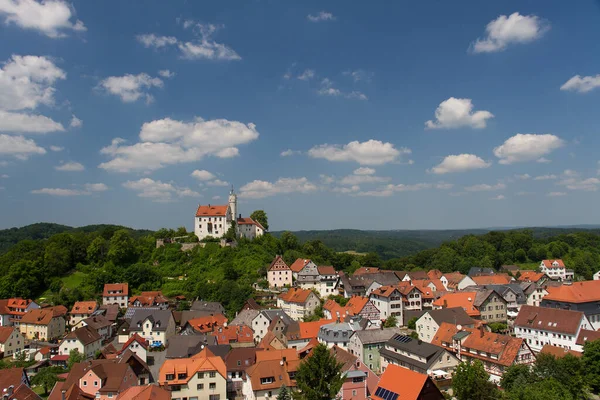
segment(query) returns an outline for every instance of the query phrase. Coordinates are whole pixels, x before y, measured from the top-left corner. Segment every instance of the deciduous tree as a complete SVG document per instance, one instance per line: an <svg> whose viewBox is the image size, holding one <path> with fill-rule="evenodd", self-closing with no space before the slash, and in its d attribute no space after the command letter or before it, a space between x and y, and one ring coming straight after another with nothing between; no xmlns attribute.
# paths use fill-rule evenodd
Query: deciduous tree
<svg viewBox="0 0 600 400"><path fill-rule="evenodd" d="M300 392L296 398L304 400L327 400L334 399L341 388L344 381L341 371L343 364L338 362L333 355L324 344L319 344L314 348L312 353L300 364L296 373L296 378L297 386Z"/></svg>

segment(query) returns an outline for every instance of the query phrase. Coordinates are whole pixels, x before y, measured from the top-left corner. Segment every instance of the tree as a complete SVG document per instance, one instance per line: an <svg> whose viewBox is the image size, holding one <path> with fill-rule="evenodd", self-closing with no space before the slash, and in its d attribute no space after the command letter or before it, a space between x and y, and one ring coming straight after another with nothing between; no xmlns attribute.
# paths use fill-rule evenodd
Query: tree
<svg viewBox="0 0 600 400"><path fill-rule="evenodd" d="M517 364L509 367L505 370L500 381L500 385L503 389L507 391L511 391L517 387L529 385L533 380L530 366L526 364Z"/></svg>
<svg viewBox="0 0 600 400"><path fill-rule="evenodd" d="M503 323L499 322L489 323L488 325L492 332L497 333L502 333L506 332L507 328L507 325Z"/></svg>
<svg viewBox="0 0 600 400"><path fill-rule="evenodd" d="M269 227L268 222L268 217L265 211L263 210L255 210L255 211L251 213L250 218L257 222L258 222L263 226L266 231Z"/></svg>
<svg viewBox="0 0 600 400"><path fill-rule="evenodd" d="M418 319L417 317L414 317L410 319L407 324L408 329L416 330L416 323Z"/></svg>
<svg viewBox="0 0 600 400"><path fill-rule="evenodd" d="M508 392L508 399L511 400L575 400L574 399L564 386L554 378L551 378L523 386L519 385L515 385L512 391Z"/></svg>
<svg viewBox="0 0 600 400"><path fill-rule="evenodd" d="M46 367L48 368L43 368L38 371L38 373L31 378L31 384L38 386L43 386L44 390L44 395L47 395L50 389L54 387L54 386L58 380L57 372L56 367Z"/></svg>
<svg viewBox="0 0 600 400"><path fill-rule="evenodd" d="M521 263L526 262L527 258L527 254L524 249L517 249L514 254L516 260Z"/></svg>
<svg viewBox="0 0 600 400"><path fill-rule="evenodd" d="M600 340L586 342L584 345L584 351L582 359L584 370L587 375L587 381L591 389L595 393L600 393Z"/></svg>
<svg viewBox="0 0 600 400"><path fill-rule="evenodd" d="M136 258L135 243L129 232L126 229L122 229L115 232L110 241L109 249L107 255L108 255L108 259L118 266L131 263Z"/></svg>
<svg viewBox="0 0 600 400"><path fill-rule="evenodd" d="M81 363L85 359L84 355L79 352L78 349L72 349L69 353L69 357L67 361L67 367L70 371L74 364L79 363Z"/></svg>
<svg viewBox="0 0 600 400"><path fill-rule="evenodd" d="M296 397L303 400L329 400L335 398L342 386L344 381L342 374L342 370L343 364L338 362L333 355L324 344L319 344L313 350L312 354L303 360L300 364L296 373L297 388L302 392Z"/></svg>
<svg viewBox="0 0 600 400"><path fill-rule="evenodd" d="M485 370L483 364L477 360L473 362L464 362L459 364L453 376L452 386L455 397L459 400L483 400L496 399L499 397L495 385L489 381L489 376Z"/></svg>
<svg viewBox="0 0 600 400"><path fill-rule="evenodd" d="M280 244L284 253L288 250L295 250L299 248L300 246L298 239L294 234L288 231L286 231L281 234L280 240Z"/></svg>
<svg viewBox="0 0 600 400"><path fill-rule="evenodd" d="M393 314L386 319L384 324L384 328L389 328L396 327L397 325L397 319Z"/></svg>
<svg viewBox="0 0 600 400"><path fill-rule="evenodd" d="M279 392L278 397L277 395L277 400L291 400L292 398L290 394L290 392L285 385L282 385Z"/></svg>

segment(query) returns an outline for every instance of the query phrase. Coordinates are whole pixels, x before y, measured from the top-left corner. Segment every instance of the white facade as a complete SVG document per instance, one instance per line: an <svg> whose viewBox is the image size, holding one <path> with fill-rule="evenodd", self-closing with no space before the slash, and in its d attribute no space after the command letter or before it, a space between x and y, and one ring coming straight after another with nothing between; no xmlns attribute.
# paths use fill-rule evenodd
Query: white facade
<svg viewBox="0 0 600 400"><path fill-rule="evenodd" d="M306 316L313 314L314 310L320 305L320 301L318 297L311 291L305 302L298 302L286 301L280 298L277 299L277 307L280 308L293 319L297 321L301 321Z"/></svg>
<svg viewBox="0 0 600 400"><path fill-rule="evenodd" d="M530 348L535 352L540 352L544 345L549 344L555 346L578 351L582 351L583 350L582 346L576 344L577 338L581 329L593 330L592 325L584 315L575 333L571 334L559 333L548 330L548 326L541 325L538 327L522 327L515 324L514 331L516 337L525 339Z"/></svg>
<svg viewBox="0 0 600 400"><path fill-rule="evenodd" d="M538 288L527 296L527 305L539 307L542 299L548 294L548 291L542 287L538 287Z"/></svg>
<svg viewBox="0 0 600 400"><path fill-rule="evenodd" d="M135 354L142 360L147 363L147 349L136 340L133 340L127 347L122 349L123 352L127 350L128 349L132 351Z"/></svg>
<svg viewBox="0 0 600 400"><path fill-rule="evenodd" d="M416 329L418 336L419 340L430 343L439 329L439 325L437 323L428 313L427 312L416 321Z"/></svg>
<svg viewBox="0 0 600 400"><path fill-rule="evenodd" d="M265 231L261 227L254 223L248 223L244 222L242 223L238 223L237 227L238 235L247 239L252 240L263 235Z"/></svg>
<svg viewBox="0 0 600 400"><path fill-rule="evenodd" d="M255 343L259 343L263 339L267 332L270 324L270 321L264 314L260 313L253 319L252 324L253 336Z"/></svg>
<svg viewBox="0 0 600 400"><path fill-rule="evenodd" d="M195 217L194 231L199 240L209 237L220 238L227 232L231 225L232 215L230 207L228 206L224 214L212 215L204 215Z"/></svg>
<svg viewBox="0 0 600 400"><path fill-rule="evenodd" d="M600 271L596 272L593 276L593 280L600 280Z"/></svg>
<svg viewBox="0 0 600 400"><path fill-rule="evenodd" d="M11 333L4 343L0 343L0 350L4 355L6 357L16 354L20 353L24 348L25 340L24 336L20 333L18 328L13 328L7 327L1 329L12 329Z"/></svg>
<svg viewBox="0 0 600 400"><path fill-rule="evenodd" d="M456 290L462 290L470 286L475 286L478 284L474 281L468 276L464 276L460 282L458 284ZM452 289L448 289L448 280L445 275L440 278L440 280L444 286L447 290L451 290Z"/></svg>
<svg viewBox="0 0 600 400"><path fill-rule="evenodd" d="M88 344L89 345L84 345L79 339L75 338L65 338L59 346L59 355L69 355L71 351L75 349L86 358L94 358L96 351L100 350L102 346L101 347L102 340L100 339Z"/></svg>
<svg viewBox="0 0 600 400"><path fill-rule="evenodd" d="M133 336L136 333L143 338L147 340L150 344L155 345L164 345L166 346L168 339L175 335L176 331L175 323L173 318L169 319L166 329L157 330L158 326L157 326L147 317L141 324L140 328L142 329L134 331L132 329L129 334L129 337Z"/></svg>
<svg viewBox="0 0 600 400"><path fill-rule="evenodd" d="M573 271L567 270L561 260L543 260L540 264L540 271L546 274L550 279L558 280L572 280L574 277ZM548 266L545 264L549 264Z"/></svg>
<svg viewBox="0 0 600 400"><path fill-rule="evenodd" d="M402 324L403 318L403 302L402 295L397 289L393 289L395 290L388 296L382 296L375 293L371 293L369 297L372 303L379 309L380 313L380 319L385 320L391 316L395 316L398 324Z"/></svg>

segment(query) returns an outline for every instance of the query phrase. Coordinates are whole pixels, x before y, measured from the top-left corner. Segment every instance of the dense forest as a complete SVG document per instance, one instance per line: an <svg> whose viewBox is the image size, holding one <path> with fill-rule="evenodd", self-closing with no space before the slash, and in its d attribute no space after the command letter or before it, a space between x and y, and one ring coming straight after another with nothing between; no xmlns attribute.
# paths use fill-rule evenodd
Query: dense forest
<svg viewBox="0 0 600 400"><path fill-rule="evenodd" d="M179 242L156 248L156 238L187 235L191 242L195 238L182 227L177 230L137 231L117 226L99 225L76 229L69 228L59 233L52 234L58 227L51 226L50 232L33 232L30 237L19 241L0 255L0 298L15 296L34 298L43 297L45 301L69 305L75 301L99 296L105 283L127 281L134 292L162 289L167 296L180 295L222 302L230 315L234 314L253 293L253 285L266 275L266 269L276 254L282 254L286 262L291 263L298 257L310 258L320 265L330 265L350 273L362 265L398 270L428 269L437 268L445 272L457 270L465 273L473 266L498 268L504 264L521 264L534 268L544 258L562 258L569 268L573 268L578 279L590 279L600 263L600 235L594 232L582 231L561 234L554 236L534 234L533 230L498 231L477 235L470 235L444 242L441 246L421 251L409 256L384 260L374 251L363 255L339 252L328 247L320 240L301 241L294 233L286 232L278 236L266 235L253 241L240 240L235 247L220 247L219 243L209 242L184 253ZM403 246L403 241L399 240L396 245Z"/></svg>

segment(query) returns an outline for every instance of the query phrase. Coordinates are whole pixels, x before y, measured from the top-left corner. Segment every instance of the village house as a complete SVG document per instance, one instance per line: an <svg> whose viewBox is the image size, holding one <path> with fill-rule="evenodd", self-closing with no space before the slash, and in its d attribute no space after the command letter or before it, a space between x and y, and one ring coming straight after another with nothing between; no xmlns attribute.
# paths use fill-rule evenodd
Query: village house
<svg viewBox="0 0 600 400"><path fill-rule="evenodd" d="M382 329L357 330L351 336L347 347L349 352L363 362L371 370L377 373L381 371L380 355L379 351L390 338L400 332L400 328L386 328Z"/></svg>
<svg viewBox="0 0 600 400"><path fill-rule="evenodd" d="M142 307L153 307L158 308L163 310L167 310L169 305L168 299L159 291L149 291L143 292L137 296L132 296L129 300L129 306L137 308Z"/></svg>
<svg viewBox="0 0 600 400"><path fill-rule="evenodd" d="M454 354L443 348L423 341L418 340L402 334L398 334L390 338L380 350L381 358L381 369L384 373L389 364L393 364L413 371L432 376L450 376L460 362L460 361Z"/></svg>
<svg viewBox="0 0 600 400"><path fill-rule="evenodd" d="M309 259L304 259L298 258L290 266L290 268L292 271L293 279L298 279L298 274L308 265L312 268L316 268L317 266Z"/></svg>
<svg viewBox="0 0 600 400"><path fill-rule="evenodd" d="M356 356L336 346L329 350L338 363L342 364L341 372L345 378L341 388L336 398L340 400L365 400L370 399L370 395L374 393L379 379L375 373L370 369Z"/></svg>
<svg viewBox="0 0 600 400"><path fill-rule="evenodd" d="M82 320L71 328L74 330L82 327L87 326L94 330L105 340L112 337L113 331L113 326L112 322L102 315L95 315L88 318Z"/></svg>
<svg viewBox="0 0 600 400"><path fill-rule="evenodd" d="M462 307L471 318L479 319L481 314L479 310L475 307L475 299L477 294L474 290L469 292L453 292L445 294L433 302L433 308L434 310L446 308Z"/></svg>
<svg viewBox="0 0 600 400"><path fill-rule="evenodd" d="M0 328L0 352L2 355L2 357L10 357L16 354L18 355L24 348L25 342L25 338L20 332L18 328L13 326L4 326Z"/></svg>
<svg viewBox="0 0 600 400"><path fill-rule="evenodd" d="M2 399L11 400L42 400L30 387L30 381L26 371L22 368L14 367L0 370L0 394L2 395Z"/></svg>
<svg viewBox="0 0 600 400"><path fill-rule="evenodd" d="M359 295L368 297L373 291L382 286L397 286L403 281L399 278L399 274L393 271L381 271L375 274L362 275L357 277L359 281L362 281L365 286L364 293ZM410 285L410 281L404 281L408 285Z"/></svg>
<svg viewBox="0 0 600 400"><path fill-rule="evenodd" d="M546 275L551 279L558 280L574 280L574 271L570 269L567 269L562 259L557 259L555 260L542 260L539 267L540 271Z"/></svg>
<svg viewBox="0 0 600 400"><path fill-rule="evenodd" d="M393 399L400 400L443 400L444 397L433 381L428 375L416 372L391 364L382 375L380 379L374 394L370 398L374 400L389 400Z"/></svg>
<svg viewBox="0 0 600 400"><path fill-rule="evenodd" d="M600 271L599 271L595 273L594 272L593 279L594 280L600 280Z"/></svg>
<svg viewBox="0 0 600 400"><path fill-rule="evenodd" d="M379 309L380 313L379 319L386 320L392 316L396 318L398 325L402 324L403 318L403 308L404 302L402 294L397 286L381 286L372 291L369 297L372 303Z"/></svg>
<svg viewBox="0 0 600 400"><path fill-rule="evenodd" d="M535 283L539 286L543 285L549 278L545 273L529 270L518 271L519 273L517 280L520 282L531 282Z"/></svg>
<svg viewBox="0 0 600 400"><path fill-rule="evenodd" d="M203 333L207 333L215 331L217 328L222 327L227 325L227 318L222 314L215 314L217 315L212 315L189 319L182 327L181 332L188 335Z"/></svg>
<svg viewBox="0 0 600 400"><path fill-rule="evenodd" d="M129 327L129 336L136 334L147 340L151 347L165 346L170 337L174 336L176 332L175 322L171 311L165 310L147 310L141 309L136 311L131 319Z"/></svg>
<svg viewBox="0 0 600 400"><path fill-rule="evenodd" d="M495 270L491 268L481 267L471 267L468 272L467 275L472 278L478 276L488 276L495 275L496 271Z"/></svg>
<svg viewBox="0 0 600 400"><path fill-rule="evenodd" d="M171 393L167 390L156 385L149 385L145 386L134 386L127 389L120 393L116 399L117 400L171 400Z"/></svg>
<svg viewBox="0 0 600 400"><path fill-rule="evenodd" d="M81 321L88 318L98 309L98 305L96 301L77 301L73 306L69 314L69 323L72 327L76 325Z"/></svg>
<svg viewBox="0 0 600 400"><path fill-rule="evenodd" d="M237 220L237 230L238 236L243 237L247 239L252 240L263 235L266 230L259 222L254 220L250 218L242 218L240 214Z"/></svg>
<svg viewBox="0 0 600 400"><path fill-rule="evenodd" d="M582 329L587 330L593 330L591 324L583 312L543 307L536 307L523 305L514 323L514 332L516 337L525 339L530 348L535 352L539 352L546 343L555 346L574 350L581 351L581 347L576 342L579 334Z"/></svg>
<svg viewBox="0 0 600 400"><path fill-rule="evenodd" d="M289 325L285 333L287 341L287 348L293 348L299 350L306 346L311 341L317 339L320 328L324 325L335 322L335 320L321 319L317 321L305 322L299 322L296 324Z"/></svg>
<svg viewBox="0 0 600 400"><path fill-rule="evenodd" d="M218 345L228 345L232 348L247 347L254 347L253 332L249 326L227 326L225 327L219 327L213 331L210 335L215 337Z"/></svg>
<svg viewBox="0 0 600 400"><path fill-rule="evenodd" d="M486 331L484 327L474 328L460 327L451 323L443 322L432 341L432 344L443 347L456 354L463 361L472 361L477 360L481 361L486 371L490 376L491 381L498 383L504 373L505 369L513 365L522 364L532 364L535 360L535 356L525 340L507 335L502 335Z"/></svg>
<svg viewBox="0 0 600 400"><path fill-rule="evenodd" d="M479 275L469 277L478 285L503 285L510 284L514 279L505 273L499 273L491 275Z"/></svg>
<svg viewBox="0 0 600 400"><path fill-rule="evenodd" d="M72 350L77 350L85 359L94 358L97 351L101 350L102 344L102 337L94 330L87 326L73 330L68 333L60 343L58 355L61 356L68 356Z"/></svg>
<svg viewBox="0 0 600 400"><path fill-rule="evenodd" d="M271 264L267 272L267 278L270 288L280 288L286 286L291 286L293 282L292 279L292 271L282 258L281 256L276 256L276 257Z"/></svg>
<svg viewBox="0 0 600 400"><path fill-rule="evenodd" d="M254 342L259 343L268 332L272 322L280 321L284 326L287 326L294 322L294 320L282 310L278 309L272 309L268 310L261 310L257 315L252 321L251 327L253 331L254 335Z"/></svg>
<svg viewBox="0 0 600 400"><path fill-rule="evenodd" d="M130 351L138 357L144 362L147 362L147 357L149 348L148 341L144 339L135 332L128 340L128 341L124 343L121 349L118 353L121 354L127 351Z"/></svg>
<svg viewBox="0 0 600 400"><path fill-rule="evenodd" d="M540 306L542 300L548 293L545 287L544 287L532 282L520 282L520 286L523 290L526 297L526 304L528 305L537 307Z"/></svg>
<svg viewBox="0 0 600 400"><path fill-rule="evenodd" d="M246 370L247 378L243 385L243 391L244 399L251 400L271 400L276 399L283 384L289 388L296 388L295 375L300 361L298 357L298 353L293 349L282 350L260 351L256 352L256 363Z"/></svg>
<svg viewBox="0 0 600 400"><path fill-rule="evenodd" d="M56 307L39 308L28 311L21 319L19 325L20 332L28 339L32 339L45 341L62 337L65 331L65 317L67 313L67 309L63 306L54 306Z"/></svg>
<svg viewBox="0 0 600 400"><path fill-rule="evenodd" d="M243 398L243 385L247 378L246 371L249 368L254 365L257 351L262 351L261 349L253 348L233 348L224 356L224 361L226 365L227 375L227 398L233 399L234 398Z"/></svg>
<svg viewBox="0 0 600 400"><path fill-rule="evenodd" d="M464 310L461 306L427 311L416 322L416 331L420 340L431 343L439 328L444 322L462 326L466 328L475 328L476 323Z"/></svg>
<svg viewBox="0 0 600 400"><path fill-rule="evenodd" d="M331 299L326 301L323 307L324 316L328 319L343 319L349 316L359 316L374 325L380 325L380 311L368 297L356 296L352 296L348 301L345 306L341 307L338 303Z"/></svg>
<svg viewBox="0 0 600 400"><path fill-rule="evenodd" d="M489 289L493 290L501 296L506 302L506 312L509 320L515 319L521 306L527 303L527 296L520 284L514 283L503 285L486 285L475 287L476 290L485 290Z"/></svg>
<svg viewBox="0 0 600 400"><path fill-rule="evenodd" d="M105 305L117 304L121 308L126 308L129 303L129 289L127 283L115 283L113 284L105 284L103 291L102 304Z"/></svg>
<svg viewBox="0 0 600 400"><path fill-rule="evenodd" d="M475 281L469 277L458 272L453 272L444 274L440 279L447 291L456 291L463 290L467 287L476 285Z"/></svg>
<svg viewBox="0 0 600 400"><path fill-rule="evenodd" d="M19 323L23 315L30 310L40 308L38 304L29 299L15 298L10 298L8 299L0 299L0 326L18 326Z"/></svg>
<svg viewBox="0 0 600 400"><path fill-rule="evenodd" d="M319 298L311 289L291 288L286 292L279 295L277 299L277 307L281 309L294 320L301 320L306 316L312 315L314 311L320 304Z"/></svg>
<svg viewBox="0 0 600 400"><path fill-rule="evenodd" d="M496 322L507 323L507 301L498 293L492 289L484 289L482 290L476 290L474 305L478 310L480 314L480 319L486 323L492 323Z"/></svg>
<svg viewBox="0 0 600 400"><path fill-rule="evenodd" d="M556 287L547 287L548 294L544 296L541 302L541 307L557 308L569 310L580 311L586 315L594 330L600 329L600 281L588 281L574 282L569 284Z"/></svg>
<svg viewBox="0 0 600 400"><path fill-rule="evenodd" d="M171 391L171 400L193 399L204 400L216 400L220 399L225 400L227 393L227 372L225 363L221 358L214 355L206 348L199 353L187 359L167 359L160 368L159 377L159 384Z"/></svg>
<svg viewBox="0 0 600 400"><path fill-rule="evenodd" d="M342 322L340 321L334 322L321 326L317 338L318 342L324 344L329 348L337 346L347 351L350 339L354 332L360 330L364 330L366 321L361 321L359 317L349 317L346 321Z"/></svg>

